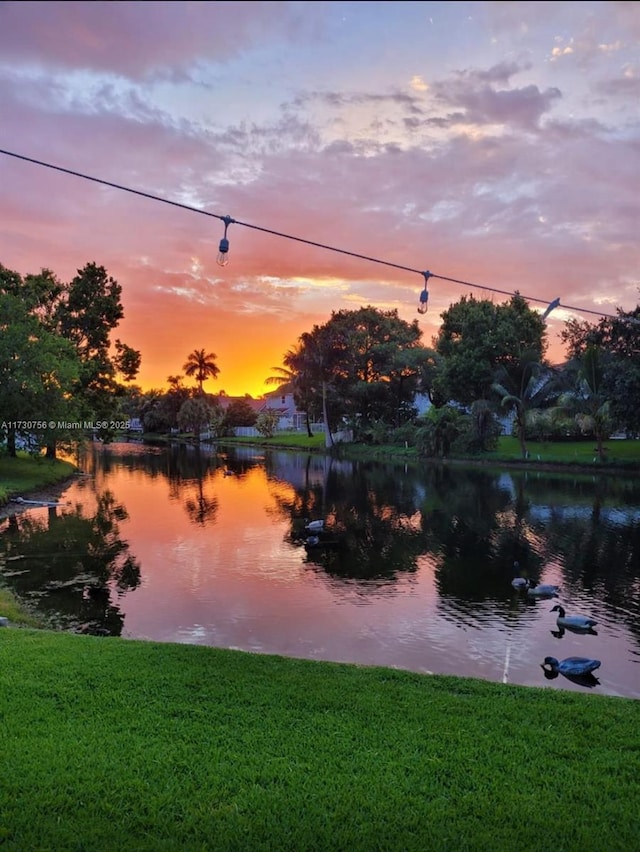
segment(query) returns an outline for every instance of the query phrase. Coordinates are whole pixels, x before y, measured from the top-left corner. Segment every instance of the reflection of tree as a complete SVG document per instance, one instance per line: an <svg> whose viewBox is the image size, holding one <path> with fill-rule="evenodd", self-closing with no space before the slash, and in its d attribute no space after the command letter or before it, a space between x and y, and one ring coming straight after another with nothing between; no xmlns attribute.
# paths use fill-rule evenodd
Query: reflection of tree
<svg viewBox="0 0 640 852"><path fill-rule="evenodd" d="M541 538L541 556L549 558L558 556L563 568L565 592L581 589L604 603L613 610L620 621L627 624L631 632L640 640L640 483L635 477L578 475L553 476L547 475L530 481L527 486L530 503L545 507L545 517L531 522Z"/></svg>
<svg viewBox="0 0 640 852"><path fill-rule="evenodd" d="M216 457L208 452L197 447L181 444L160 450L156 448L142 445L116 445L93 451L93 469L105 472L120 468L130 471L139 471L153 479L164 477L168 482L170 499L182 504L191 521L201 525L212 522L217 515L218 501L215 496L210 496L205 493L205 482L214 475L217 465Z"/></svg>
<svg viewBox="0 0 640 852"><path fill-rule="evenodd" d="M559 509L552 513L546 528L547 546L554 551L564 553L564 572L566 587L584 590L603 602L615 612L619 621L627 624L630 630L640 641L640 521L636 507L636 519L625 522L611 522L594 512L586 519L567 516ZM618 511L623 513L623 506Z"/></svg>
<svg viewBox="0 0 640 852"><path fill-rule="evenodd" d="M216 497L205 495L204 481L212 474L212 460L210 456L204 456L198 447L191 455L190 475L190 482L185 482L183 478L174 483L177 498L182 501L187 515L192 522L203 526L215 520L218 508L218 501ZM195 491L195 495L185 495L188 490Z"/></svg>
<svg viewBox="0 0 640 852"><path fill-rule="evenodd" d="M30 602L53 622L66 628L83 625L91 632L100 630L113 635L121 635L124 617L112 599L113 590L120 594L136 589L141 581L139 564L130 554L127 542L121 538L119 526L128 516L124 507L116 502L111 492L106 491L98 497L97 507L94 516L84 518L82 508L78 505L74 511L59 515L50 511L46 522L28 513L16 518L3 537L7 551L21 558L13 564L20 566L20 571L7 579L18 596Z"/></svg>
<svg viewBox="0 0 640 852"><path fill-rule="evenodd" d="M107 458L126 468L168 480L172 495L196 524L210 523L216 513L210 482L223 486L222 467L231 469L237 477L256 467L265 471L272 503L268 511L279 521L287 521L286 542L300 548L301 560L339 590L349 587L368 594L382 588L393 591L402 578L412 576L421 564L435 565L438 591L467 611L485 608L494 613L496 600L522 614L524 600L512 590L513 563L517 558L525 575L539 580L544 566L553 564L563 569L562 592L585 591L604 603L640 640L640 482L637 477L588 475L571 472L560 474L532 470L504 472L437 464L411 465L353 462L331 456L283 452L240 446L198 452L193 448L178 447L160 451L111 446L96 452L96 478ZM325 518L340 547L305 549L304 518Z"/></svg>
<svg viewBox="0 0 640 852"><path fill-rule="evenodd" d="M293 519L289 537L290 542L302 545L305 539L303 518L326 518L326 533L320 536L321 546L306 549L306 562L317 566L328 575L348 582L354 580L367 581L359 588L373 591L376 585L367 585L368 581L394 581L403 575L414 573L417 567L417 557L424 552L424 539L416 507L419 473L416 469L408 469L399 477L397 469L340 460L327 463L324 469L317 468L314 458L308 456L305 469L298 471L298 481L293 493L279 490L275 497L280 513Z"/></svg>
<svg viewBox="0 0 640 852"><path fill-rule="evenodd" d="M539 543L528 516L530 504L526 473L516 473L509 478L513 486L510 503L506 510L497 512L498 525L496 534L492 541L492 561L501 568L503 578L508 573L509 579L513 579L513 566L516 560L519 564L519 575L532 579L539 580L542 566L542 560L534 545Z"/></svg>
<svg viewBox="0 0 640 852"><path fill-rule="evenodd" d="M198 480L197 489L197 495L195 498L189 497L185 499L184 506L188 516L192 522L203 526L210 522L214 521L217 514L218 506L218 501L216 497L209 497L204 494L203 484L202 480Z"/></svg>
<svg viewBox="0 0 640 852"><path fill-rule="evenodd" d="M285 479L289 479L291 487L287 488L278 487L272 491L276 512L283 519L294 518L298 521L293 524L288 540L299 543L305 519L324 519L326 515L326 507L324 503L325 489L324 484L327 473L327 457L310 455L290 454L268 453L264 460L268 479L280 486Z"/></svg>
<svg viewBox="0 0 640 852"><path fill-rule="evenodd" d="M439 466L430 471L428 496L422 507L427 531L427 542L438 563L437 574L438 587L441 593L473 600L481 600L496 594L502 595L505 589L510 589L511 569L515 556L514 550L522 535L513 516L513 496L509 482L503 482L500 477L482 471L454 469Z"/></svg>

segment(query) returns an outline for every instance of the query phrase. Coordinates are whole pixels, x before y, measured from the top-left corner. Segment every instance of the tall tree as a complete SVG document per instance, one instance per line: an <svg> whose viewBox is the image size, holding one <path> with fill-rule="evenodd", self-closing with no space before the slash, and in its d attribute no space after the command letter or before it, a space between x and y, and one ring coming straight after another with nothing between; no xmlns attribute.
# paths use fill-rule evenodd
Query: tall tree
<svg viewBox="0 0 640 852"><path fill-rule="evenodd" d="M353 311L345 310L332 313L330 320L322 326L314 326L313 331L300 336L301 360L305 367L305 381L317 400L320 395L328 419L347 418L356 432L363 431L376 421L395 425L403 412L408 413L416 393L423 361L427 360L427 351L420 344L421 333L417 321L409 323L399 318L397 310L382 311L370 305Z"/></svg>
<svg viewBox="0 0 640 852"><path fill-rule="evenodd" d="M513 383L519 383L518 377L524 357L542 362L546 351L546 326L540 315L529 307L525 299L517 293L507 302L499 306L488 300L477 300L472 297L464 297L442 314L443 321L435 342L436 350L441 357L439 370L435 382L435 390L439 397L469 406L476 400L489 398L498 366L511 375Z"/></svg>
<svg viewBox="0 0 640 852"><path fill-rule="evenodd" d="M216 362L216 355L213 353L206 353L204 349L196 349L189 354L187 360L182 368L188 377L194 377L197 381L200 395L204 394L203 385L208 379L216 379L220 372Z"/></svg>
<svg viewBox="0 0 640 852"><path fill-rule="evenodd" d="M50 320L58 334L73 343L81 363L80 376L74 388L74 396L84 419L108 420L117 409L118 397L125 387L118 379L120 373L126 381L132 381L137 374L141 360L140 353L118 340L114 342L115 354L112 350L111 334L125 314L121 300L122 286L109 275L104 267L91 262L80 269L70 283L64 286L56 299L54 308L49 310ZM53 434L47 444L47 457L55 457L57 436Z"/></svg>
<svg viewBox="0 0 640 852"><path fill-rule="evenodd" d="M177 417L182 406L191 395L190 389L184 386L182 382L182 376L178 375L167 376L168 391L162 397L159 403L159 408L163 418L168 424L170 428L176 428L178 425Z"/></svg>
<svg viewBox="0 0 640 852"><path fill-rule="evenodd" d="M640 305L630 312L617 311L617 317L603 317L597 324L584 321L569 320L561 334L562 341L567 345L570 361L578 362L590 345L597 347L603 368L602 393L606 395L609 402L611 418L616 425L635 435L640 435L640 407L637 402L640 396Z"/></svg>
<svg viewBox="0 0 640 852"><path fill-rule="evenodd" d="M277 385L284 392L290 389L298 409L305 412L306 426L308 437L313 437L311 423L314 405L313 394L311 390L312 377L310 352L304 353L300 341L297 346L288 350L283 357L283 367L272 367L273 374L265 380L266 384Z"/></svg>
<svg viewBox="0 0 640 852"><path fill-rule="evenodd" d="M38 325L41 331L68 342L72 346L79 363L79 368L72 387L67 393L67 403L74 406L73 416L65 419L86 420L108 420L117 410L117 399L125 387L119 379L120 374L126 382L134 380L140 366L140 353L118 340L112 346L111 333L118 325L124 314L121 300L122 288L102 267L90 262L67 284L63 284L48 268L35 275L27 275L23 278L0 265L0 291L20 298L28 314ZM55 459L57 442L62 435L57 426L47 434L47 456Z"/></svg>
<svg viewBox="0 0 640 852"><path fill-rule="evenodd" d="M43 436L50 428L47 424L74 420L77 414L72 391L79 374L79 361L72 345L47 329L32 312L33 305L18 273L11 273L2 266L0 270L0 410L4 427L0 423L0 430L6 434L9 454L16 455L16 435L22 433L31 437Z"/></svg>
<svg viewBox="0 0 640 852"><path fill-rule="evenodd" d="M569 366L576 371L575 388L571 391L563 394L558 403L558 407L573 414L578 425L585 434L593 433L596 441L599 461L605 461L605 452L604 443L609 436L613 425L610 402L608 396L605 378L606 372L602 349L597 345L589 342L581 355Z"/></svg>
<svg viewBox="0 0 640 852"><path fill-rule="evenodd" d="M202 432L209 424L213 415L215 410L214 406L207 401L203 395L195 398L191 398L185 401L178 414L177 421L180 428L186 431L192 430L197 441L200 441Z"/></svg>

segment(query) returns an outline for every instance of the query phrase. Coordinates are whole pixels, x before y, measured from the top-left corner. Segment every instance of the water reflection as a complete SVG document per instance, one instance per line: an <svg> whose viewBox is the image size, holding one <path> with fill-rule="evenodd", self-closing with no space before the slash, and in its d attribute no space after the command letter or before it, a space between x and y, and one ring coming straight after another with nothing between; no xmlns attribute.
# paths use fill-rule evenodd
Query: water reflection
<svg viewBox="0 0 640 852"><path fill-rule="evenodd" d="M568 674L546 669L543 666L544 671L544 675L547 680L553 680L561 676L565 678L572 683L588 688L592 688L600 685L599 679L591 673L581 674Z"/></svg>
<svg viewBox="0 0 640 852"><path fill-rule="evenodd" d="M259 450L251 447L159 448L131 444L93 447L81 461L85 473L64 495L71 508L32 511L0 523L0 569L6 581L64 626L83 625L130 637L201 643L285 655L394 666L532 685L578 689L586 685L542 676L540 664L562 641L563 657L594 651L602 661L598 692L640 697L640 483L635 479L422 466L354 463L319 455ZM561 586L560 599L568 611L589 611L598 622L598 630L586 635L558 628L549 600L532 598L511 586L515 561L523 578ZM321 533L305 529L310 519L325 520Z"/></svg>
<svg viewBox="0 0 640 852"><path fill-rule="evenodd" d="M552 630L551 633L555 638L561 639L565 634L568 631L575 634L584 635L593 635L597 637L598 633L593 627L559 626L556 630Z"/></svg>
<svg viewBox="0 0 640 852"><path fill-rule="evenodd" d="M44 514L33 511L9 517L3 540L6 562L12 567L3 573L17 594L32 604L53 623L65 628L73 628L96 634L121 635L124 616L114 598L136 589L141 583L140 565L130 553L128 543L120 537L120 524L128 518L124 505L118 503L109 490L98 495L95 511L87 517L80 503L62 513L58 507L48 507Z"/></svg>

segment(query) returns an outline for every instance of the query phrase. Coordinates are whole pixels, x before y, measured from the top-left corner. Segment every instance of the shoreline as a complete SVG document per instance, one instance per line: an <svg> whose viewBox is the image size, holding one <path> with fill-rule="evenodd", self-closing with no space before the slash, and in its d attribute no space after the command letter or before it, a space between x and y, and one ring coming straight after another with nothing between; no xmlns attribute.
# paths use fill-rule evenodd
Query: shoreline
<svg viewBox="0 0 640 852"><path fill-rule="evenodd" d="M11 495L4 504L0 505L0 521L22 513L30 509L36 509L40 507L26 503L16 502L18 497L23 497L24 500L41 501L45 504L52 502L58 502L63 493L73 482L77 478L77 474L73 474L58 483L54 483L27 491L22 494Z"/></svg>

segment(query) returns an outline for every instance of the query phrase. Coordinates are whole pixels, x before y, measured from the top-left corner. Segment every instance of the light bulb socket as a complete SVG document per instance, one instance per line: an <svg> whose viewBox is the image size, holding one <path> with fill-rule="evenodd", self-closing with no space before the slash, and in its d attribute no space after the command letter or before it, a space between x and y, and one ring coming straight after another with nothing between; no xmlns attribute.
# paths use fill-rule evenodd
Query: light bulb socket
<svg viewBox="0 0 640 852"><path fill-rule="evenodd" d="M560 306L560 298L558 297L549 303L547 307L542 316L542 319L545 320L553 310Z"/></svg>
<svg viewBox="0 0 640 852"><path fill-rule="evenodd" d="M433 274L428 271L423 271L424 283L424 288L421 292L419 298L418 308L417 309L419 314L426 314L428 309L428 303L429 295L427 287L428 280Z"/></svg>
<svg viewBox="0 0 640 852"><path fill-rule="evenodd" d="M216 261L219 266L226 266L229 262L228 254L229 250L229 241L227 237L228 226L236 221L229 216L220 217L224 224L224 234L219 244L219 252Z"/></svg>

